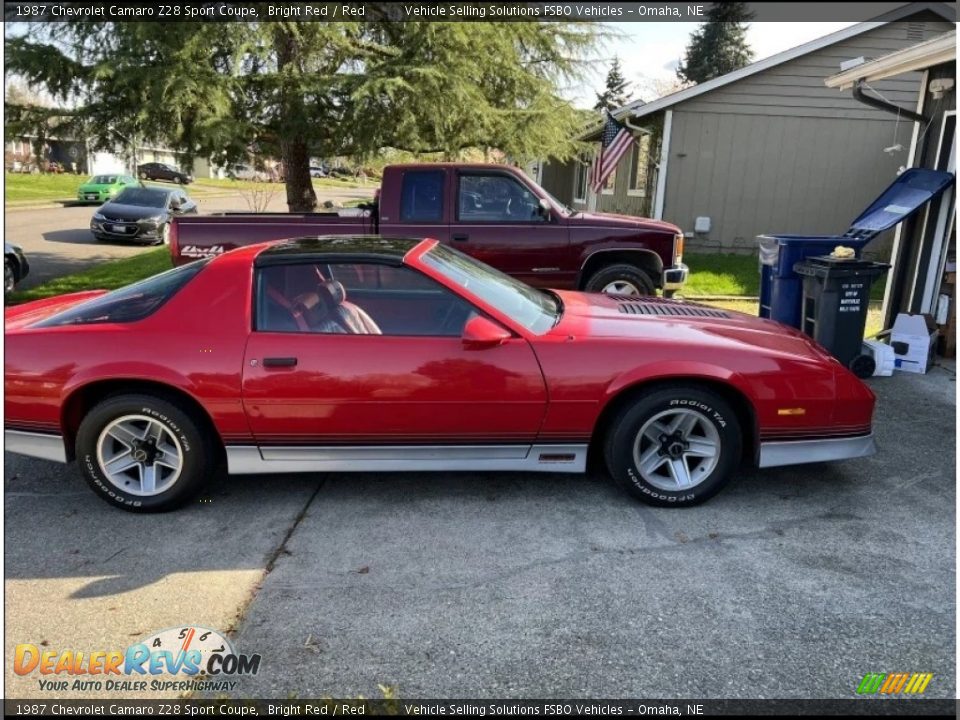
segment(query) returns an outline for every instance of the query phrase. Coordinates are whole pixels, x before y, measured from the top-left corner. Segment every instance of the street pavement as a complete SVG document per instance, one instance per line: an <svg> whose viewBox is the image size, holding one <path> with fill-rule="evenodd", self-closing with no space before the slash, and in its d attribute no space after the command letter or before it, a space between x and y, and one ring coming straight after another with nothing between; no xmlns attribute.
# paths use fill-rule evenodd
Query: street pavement
<svg viewBox="0 0 960 720"><path fill-rule="evenodd" d="M236 651L263 655L259 675L242 677L234 697L380 697L380 685L392 687L399 698L630 698L850 698L867 672L933 672L927 697L955 698L955 377L952 364L923 376L899 374L869 382L880 397L875 421L880 453L871 459L763 471L743 470L729 488L703 506L681 510L648 508L626 495L601 475L480 474L347 474L239 477L217 481L202 501L181 512L137 517L107 506L87 489L75 468L6 454L6 657L18 642L46 642L49 649L118 649L160 629L192 623L229 631ZM14 677L7 663L7 698L38 697L37 677Z"/></svg>
<svg viewBox="0 0 960 720"><path fill-rule="evenodd" d="M89 230L89 221L98 206L92 205L21 208L16 206L6 208L4 226L6 240L22 247L30 264L30 273L17 289L28 289L54 278L84 270L106 261L134 256L151 248L146 246L129 243L95 241ZM240 193L193 192L188 185L186 190L198 203L200 214L230 211L249 211L249 207ZM316 189L319 202L372 197L373 187L369 189ZM282 186L276 185L277 191L269 200L268 211L287 212L285 194Z"/></svg>

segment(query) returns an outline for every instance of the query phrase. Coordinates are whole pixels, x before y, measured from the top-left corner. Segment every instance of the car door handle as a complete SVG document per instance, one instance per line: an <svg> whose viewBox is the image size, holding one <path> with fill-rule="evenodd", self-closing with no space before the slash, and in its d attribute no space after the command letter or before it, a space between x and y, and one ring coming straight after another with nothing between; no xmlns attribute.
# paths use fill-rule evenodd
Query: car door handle
<svg viewBox="0 0 960 720"><path fill-rule="evenodd" d="M469 234L458 233L451 236L453 241L462 242L468 241L469 237Z"/></svg>
<svg viewBox="0 0 960 720"><path fill-rule="evenodd" d="M265 357L263 360L263 367L294 367L297 365L298 361L296 357Z"/></svg>

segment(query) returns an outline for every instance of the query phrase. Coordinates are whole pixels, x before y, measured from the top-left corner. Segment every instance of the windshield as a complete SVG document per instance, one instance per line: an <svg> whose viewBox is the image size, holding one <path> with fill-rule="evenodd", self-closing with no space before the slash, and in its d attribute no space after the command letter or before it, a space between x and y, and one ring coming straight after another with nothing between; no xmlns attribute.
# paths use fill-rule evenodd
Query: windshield
<svg viewBox="0 0 960 720"><path fill-rule="evenodd" d="M117 195L113 202L127 205L149 207L165 207L168 193L161 190L154 190L143 188L127 188Z"/></svg>
<svg viewBox="0 0 960 720"><path fill-rule="evenodd" d="M422 257L424 264L437 270L476 297L494 307L529 330L538 334L545 332L555 325L561 312L559 300L552 294L538 290L448 247L438 244Z"/></svg>
<svg viewBox="0 0 960 720"><path fill-rule="evenodd" d="M89 182L92 184L105 185L109 185L114 184L117 180L117 176L113 175L99 175L92 178Z"/></svg>
<svg viewBox="0 0 960 720"><path fill-rule="evenodd" d="M207 258L162 273L88 301L45 319L34 327L48 327L102 323L121 323L138 321L150 315L180 290L213 259Z"/></svg>

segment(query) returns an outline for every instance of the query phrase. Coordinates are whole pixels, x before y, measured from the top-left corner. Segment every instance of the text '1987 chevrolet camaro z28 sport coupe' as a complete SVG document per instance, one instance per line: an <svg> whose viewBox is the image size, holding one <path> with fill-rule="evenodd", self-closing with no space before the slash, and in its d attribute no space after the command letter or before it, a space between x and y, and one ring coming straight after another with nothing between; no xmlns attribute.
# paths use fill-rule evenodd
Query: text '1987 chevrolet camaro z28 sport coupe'
<svg viewBox="0 0 960 720"><path fill-rule="evenodd" d="M875 449L870 425L875 397L863 383L805 335L787 327L745 315L673 300L537 290L432 240L323 236L254 245L184 266L113 292L93 291L40 300L6 310L6 450L59 462L76 460L94 492L127 511L162 511L185 503L224 463L229 473L380 471L523 471L584 472L589 458L605 465L615 479L638 498L657 505L686 506L716 495L743 463L765 467L869 456Z"/></svg>

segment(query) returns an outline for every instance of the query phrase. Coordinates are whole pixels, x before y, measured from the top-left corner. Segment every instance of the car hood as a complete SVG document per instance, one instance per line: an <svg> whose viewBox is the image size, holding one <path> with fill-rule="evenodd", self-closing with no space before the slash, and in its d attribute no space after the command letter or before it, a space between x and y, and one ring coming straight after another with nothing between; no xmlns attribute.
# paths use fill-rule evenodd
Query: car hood
<svg viewBox="0 0 960 720"><path fill-rule="evenodd" d="M159 215L167 216L167 209L160 207L148 207L132 205L127 205L114 202L108 202L100 207L97 212L109 218L123 220L136 220Z"/></svg>
<svg viewBox="0 0 960 720"><path fill-rule="evenodd" d="M680 232L678 227L670 223L652 219L609 213L579 212L569 217L569 223L573 225L583 225L618 228L630 228L661 231L672 234Z"/></svg>
<svg viewBox="0 0 960 720"><path fill-rule="evenodd" d="M642 342L665 342L703 352L713 348L752 351L821 363L825 360L833 361L829 353L797 329L772 321L737 312L689 302L650 297L639 298L575 292L557 292L564 304L563 317L550 333L582 338L598 338L636 340Z"/></svg>
<svg viewBox="0 0 960 720"><path fill-rule="evenodd" d="M96 191L100 190L109 189L113 185L105 184L85 183L87 184L82 184L79 188L79 190L84 191Z"/></svg>

